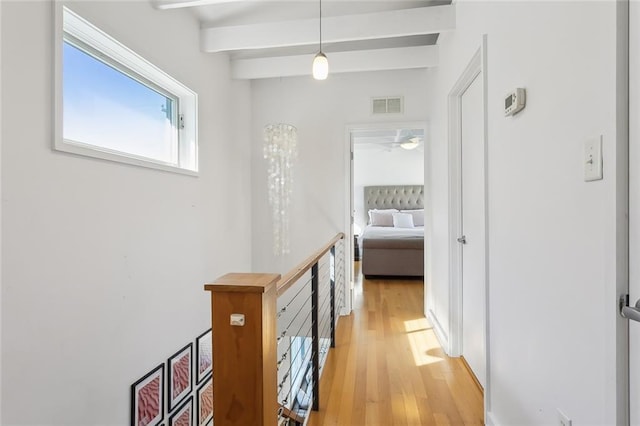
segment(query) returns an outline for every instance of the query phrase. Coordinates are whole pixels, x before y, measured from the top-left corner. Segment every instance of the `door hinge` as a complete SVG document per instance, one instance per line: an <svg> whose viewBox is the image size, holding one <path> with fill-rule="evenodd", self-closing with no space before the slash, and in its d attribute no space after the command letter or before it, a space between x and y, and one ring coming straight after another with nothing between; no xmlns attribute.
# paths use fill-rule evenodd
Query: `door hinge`
<svg viewBox="0 0 640 426"><path fill-rule="evenodd" d="M178 119L178 125L179 129L184 129L185 127L185 119L184 114L179 114Z"/></svg>

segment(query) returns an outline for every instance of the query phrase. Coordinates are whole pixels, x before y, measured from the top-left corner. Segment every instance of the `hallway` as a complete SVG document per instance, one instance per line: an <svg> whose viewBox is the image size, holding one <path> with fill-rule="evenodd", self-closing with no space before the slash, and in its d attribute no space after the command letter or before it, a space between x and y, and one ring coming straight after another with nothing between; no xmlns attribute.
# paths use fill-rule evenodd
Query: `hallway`
<svg viewBox="0 0 640 426"><path fill-rule="evenodd" d="M409 280L363 279L359 271L360 262L356 262L356 281L354 310L350 316L340 318L336 338L336 348L330 351L320 383L320 410L312 413L308 424L312 426L331 425L347 426L374 425L483 425L483 396L460 359L448 358L440 347L431 326L423 315L423 280Z"/></svg>

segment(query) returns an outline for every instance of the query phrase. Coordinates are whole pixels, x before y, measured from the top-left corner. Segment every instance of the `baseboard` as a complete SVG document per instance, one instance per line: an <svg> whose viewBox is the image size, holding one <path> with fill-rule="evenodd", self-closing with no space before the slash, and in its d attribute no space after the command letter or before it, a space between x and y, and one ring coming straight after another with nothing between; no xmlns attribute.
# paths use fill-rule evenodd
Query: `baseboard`
<svg viewBox="0 0 640 426"><path fill-rule="evenodd" d="M434 312L429 309L427 313L427 316L432 325L436 336L441 346L446 353L450 352L449 351L448 335L444 331Z"/></svg>
<svg viewBox="0 0 640 426"><path fill-rule="evenodd" d="M463 365L467 370L468 371L470 376L474 382L480 392L481 392L483 396L484 398L484 389L480 382L479 381L475 373L470 366L464 357L461 354L460 359Z"/></svg>

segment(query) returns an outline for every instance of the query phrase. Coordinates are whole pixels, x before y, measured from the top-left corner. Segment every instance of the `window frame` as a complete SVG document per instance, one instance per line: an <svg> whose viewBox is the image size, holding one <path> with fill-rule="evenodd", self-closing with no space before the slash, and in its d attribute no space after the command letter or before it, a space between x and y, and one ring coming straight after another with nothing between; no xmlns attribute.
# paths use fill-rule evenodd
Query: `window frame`
<svg viewBox="0 0 640 426"><path fill-rule="evenodd" d="M197 94L184 85L65 6L57 5L55 15L55 68L54 72L55 100L54 112L55 134L53 145L54 150L111 161L194 176L198 176L198 162L197 117L198 103ZM63 48L66 41L95 59L174 101L175 108L172 112L175 121L177 152L176 163L171 163L121 151L112 150L80 141L64 139L64 126Z"/></svg>

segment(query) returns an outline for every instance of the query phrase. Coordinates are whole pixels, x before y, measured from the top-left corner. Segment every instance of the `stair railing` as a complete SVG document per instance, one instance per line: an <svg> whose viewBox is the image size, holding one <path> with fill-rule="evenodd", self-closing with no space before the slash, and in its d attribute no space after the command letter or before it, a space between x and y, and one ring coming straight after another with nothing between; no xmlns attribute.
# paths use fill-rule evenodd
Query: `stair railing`
<svg viewBox="0 0 640 426"><path fill-rule="evenodd" d="M204 287L211 292L213 355L214 420L215 426L257 425L303 425L311 409L318 411L320 375L330 348L335 346L335 330L339 315L345 304L345 280L346 274L344 234L339 233L308 258L284 275L235 273L225 275Z"/></svg>

